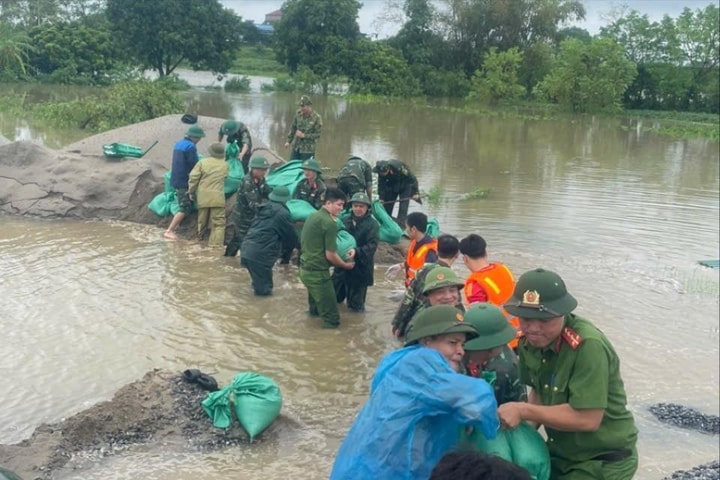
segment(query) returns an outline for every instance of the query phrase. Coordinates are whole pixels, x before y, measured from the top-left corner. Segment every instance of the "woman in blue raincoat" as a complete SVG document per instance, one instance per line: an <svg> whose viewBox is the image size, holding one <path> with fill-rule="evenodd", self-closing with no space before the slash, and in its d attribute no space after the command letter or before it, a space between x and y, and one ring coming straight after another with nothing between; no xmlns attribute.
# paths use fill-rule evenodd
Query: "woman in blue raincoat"
<svg viewBox="0 0 720 480"><path fill-rule="evenodd" d="M420 480L429 478L431 471L444 454L456 447L463 424L480 429L487 438L494 438L498 429L497 406L493 390L485 381L458 374L463 357L465 341L477 337L475 328L463 322L463 313L452 306L439 305L426 308L413 319L406 334L406 346L385 356L380 363L371 384L370 397L360 412L338 452L330 478L332 480Z"/></svg>

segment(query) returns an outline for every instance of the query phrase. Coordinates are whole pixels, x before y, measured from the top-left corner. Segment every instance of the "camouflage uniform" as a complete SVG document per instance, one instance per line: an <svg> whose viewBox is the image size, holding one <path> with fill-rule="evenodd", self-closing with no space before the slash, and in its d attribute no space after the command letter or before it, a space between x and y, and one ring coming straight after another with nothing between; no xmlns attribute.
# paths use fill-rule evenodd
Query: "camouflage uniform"
<svg viewBox="0 0 720 480"><path fill-rule="evenodd" d="M466 373L472 377L485 379L493 388L498 405L503 403L525 401L527 400L527 392L525 386L520 382L518 370L518 357L508 345L504 345L501 353L489 360L483 365L473 362L466 362L465 367Z"/></svg>
<svg viewBox="0 0 720 480"><path fill-rule="evenodd" d="M378 182L378 196L388 214L392 216L396 201L399 201L399 206L398 215L396 219L397 223L403 226L409 209L409 199L420 192L417 179L404 162L397 160L378 161L373 171L380 173L388 173L384 175L379 175ZM417 203L422 203L419 199Z"/></svg>
<svg viewBox="0 0 720 480"><path fill-rule="evenodd" d="M316 144L320 136L322 128L322 119L320 115L313 111L307 116L303 115L302 111L298 109L293 120L287 141L293 145L293 149L291 153L291 160L298 159L305 160L314 156L316 148ZM294 135L298 130L304 133L305 138L298 138Z"/></svg>
<svg viewBox="0 0 720 480"><path fill-rule="evenodd" d="M220 141L224 135L227 135L227 144L233 144L234 148L225 150L228 155L233 152L236 157L242 149L242 145L247 145L248 149L241 159L242 166L245 174L247 174L249 169L248 167L253 148L252 139L249 131L245 123L228 120L221 125L218 136Z"/></svg>
<svg viewBox="0 0 720 480"><path fill-rule="evenodd" d="M352 198L353 195L360 192L366 192L369 196L372 189L372 167L368 162L359 157L351 156L341 169L337 177L338 187L345 193L348 198Z"/></svg>
<svg viewBox="0 0 720 480"><path fill-rule="evenodd" d="M313 206L317 210L321 208L324 202L326 187L325 183L318 177L313 184L309 184L306 180L303 180L297 184L295 191L293 194L292 198L305 200Z"/></svg>
<svg viewBox="0 0 720 480"><path fill-rule="evenodd" d="M230 216L230 222L234 228L234 233L232 239L228 242L224 256L235 256L257 212L258 206L265 200L267 200L272 188L267 185L264 178L256 181L250 173L244 177L236 195L236 204Z"/></svg>
<svg viewBox="0 0 720 480"><path fill-rule="evenodd" d="M402 301L392 321L392 326L397 328L402 335L405 335L408 324L416 314L429 306L429 304L423 292L428 273L436 267L451 267L446 263L440 260L436 263L429 263L422 267L416 274L414 279L406 290ZM460 298L456 306L460 311L465 311Z"/></svg>

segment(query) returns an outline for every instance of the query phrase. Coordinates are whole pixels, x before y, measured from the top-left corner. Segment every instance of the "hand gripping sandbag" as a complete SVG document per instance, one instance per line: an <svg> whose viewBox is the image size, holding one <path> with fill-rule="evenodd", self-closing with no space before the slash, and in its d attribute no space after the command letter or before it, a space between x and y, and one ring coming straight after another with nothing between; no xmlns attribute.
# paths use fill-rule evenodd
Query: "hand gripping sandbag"
<svg viewBox="0 0 720 480"><path fill-rule="evenodd" d="M499 430L495 439L489 441L480 431L473 431L467 441L472 449L495 455L512 462L528 471L534 480L548 480L550 476L550 458L545 442L536 429L526 422L522 422L515 430Z"/></svg>
<svg viewBox="0 0 720 480"><path fill-rule="evenodd" d="M310 203L305 200L299 199L291 199L286 202L286 206L290 213L291 221L296 222L302 222L306 221L309 216L313 214L317 211Z"/></svg>
<svg viewBox="0 0 720 480"><path fill-rule="evenodd" d="M239 422L247 432L251 441L259 434L272 424L279 414L282 406L282 397L280 389L274 381L266 376L246 371L235 376L230 387L235 395L235 412Z"/></svg>
<svg viewBox="0 0 720 480"><path fill-rule="evenodd" d="M344 230L339 230L336 239L337 250L337 254L344 260L348 260L347 256L350 250L357 247L356 239L348 231Z"/></svg>
<svg viewBox="0 0 720 480"><path fill-rule="evenodd" d="M224 193L226 198L228 198L238 190L245 176L241 161L235 158L230 158L226 160L228 167L228 173L224 182Z"/></svg>
<svg viewBox="0 0 720 480"><path fill-rule="evenodd" d="M403 231L400 227L387 212L379 200L375 200L372 205L373 215L380 225L379 236L380 241L383 241L391 244L395 244L399 242L401 237L402 237Z"/></svg>

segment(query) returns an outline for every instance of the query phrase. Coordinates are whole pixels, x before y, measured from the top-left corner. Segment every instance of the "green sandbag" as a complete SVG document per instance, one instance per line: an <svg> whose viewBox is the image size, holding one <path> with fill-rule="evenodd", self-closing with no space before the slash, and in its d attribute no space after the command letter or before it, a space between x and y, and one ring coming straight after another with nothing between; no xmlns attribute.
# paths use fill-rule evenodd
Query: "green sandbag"
<svg viewBox="0 0 720 480"><path fill-rule="evenodd" d="M515 430L499 430L495 439L488 441L478 429L474 430L464 443L472 449L499 456L520 466L528 471L534 480L549 480L550 474L550 458L544 439L528 422L522 422Z"/></svg>
<svg viewBox="0 0 720 480"><path fill-rule="evenodd" d="M246 371L235 376L230 387L235 395L235 412L240 423L247 432L251 441L259 434L272 424L279 414L282 406L282 396L279 388L273 380L263 375Z"/></svg>
<svg viewBox="0 0 720 480"><path fill-rule="evenodd" d="M286 202L286 206L290 212L291 219L294 223L299 221L303 222L306 221L309 216L317 212L317 211L310 203L305 200L297 199L291 199Z"/></svg>
<svg viewBox="0 0 720 480"><path fill-rule="evenodd" d="M228 167L228 173L224 183L224 193L226 198L228 198L238 190L242 182L245 175L241 161L235 158L230 158L226 160Z"/></svg>
<svg viewBox="0 0 720 480"><path fill-rule="evenodd" d="M439 236L440 232L440 228L437 219L433 218L431 218L430 220L429 218L427 225L426 234L430 236L432 238L436 238Z"/></svg>
<svg viewBox="0 0 720 480"><path fill-rule="evenodd" d="M343 230L339 230L336 238L337 248L337 253L343 260L347 260L347 255L350 250L356 248L357 244L355 238L347 230L341 229Z"/></svg>
<svg viewBox="0 0 720 480"><path fill-rule="evenodd" d="M237 159L241 150L236 140L226 145L225 152L225 160Z"/></svg>
<svg viewBox="0 0 720 480"><path fill-rule="evenodd" d="M232 392L232 388L228 386L220 390L210 393L201 403L201 405L206 414L213 420L213 426L217 428L229 428L231 423L230 396Z"/></svg>
<svg viewBox="0 0 720 480"><path fill-rule="evenodd" d="M23 480L18 475L13 472L2 467L0 467L0 480Z"/></svg>
<svg viewBox="0 0 720 480"><path fill-rule="evenodd" d="M171 171L169 170L165 173L164 178L164 191L167 192L174 192L175 190L171 185Z"/></svg>
<svg viewBox="0 0 720 480"><path fill-rule="evenodd" d="M403 235L403 231L400 227L387 212L379 200L374 200L372 207L374 216L380 225L379 234L379 240L392 244L398 243Z"/></svg>
<svg viewBox="0 0 720 480"><path fill-rule="evenodd" d="M292 196L297 185L304 177L302 168L303 160L292 160L269 172L266 176L266 183L273 188L280 186L286 186Z"/></svg>
<svg viewBox="0 0 720 480"><path fill-rule="evenodd" d="M148 209L149 209L158 216L163 217L171 215L171 205L174 204L177 208L177 203L175 200L175 192L162 192L154 197L148 205Z"/></svg>

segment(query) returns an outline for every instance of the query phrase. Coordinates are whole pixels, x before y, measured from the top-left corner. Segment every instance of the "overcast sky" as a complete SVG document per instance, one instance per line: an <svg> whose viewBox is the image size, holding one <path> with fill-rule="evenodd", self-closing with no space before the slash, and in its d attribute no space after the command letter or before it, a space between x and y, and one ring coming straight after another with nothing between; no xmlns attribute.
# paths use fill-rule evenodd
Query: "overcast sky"
<svg viewBox="0 0 720 480"><path fill-rule="evenodd" d="M627 0L623 1L607 0L585 0L584 3L587 11L586 20L576 26L584 28L592 34L598 33L600 27L608 24L607 17L608 13L625 5L644 14L648 15L651 20L660 20L666 13L674 18L678 16L685 7L692 9L704 8L709 4L713 3L717 4L717 0ZM361 32L373 38L383 38L394 34L401 24L392 20L392 10L388 11L388 4L402 4L403 0L361 0L363 6L360 11L358 21ZM223 5L232 9L246 20L251 20L257 23L263 23L265 14L278 9L282 6L283 0L220 0Z"/></svg>

